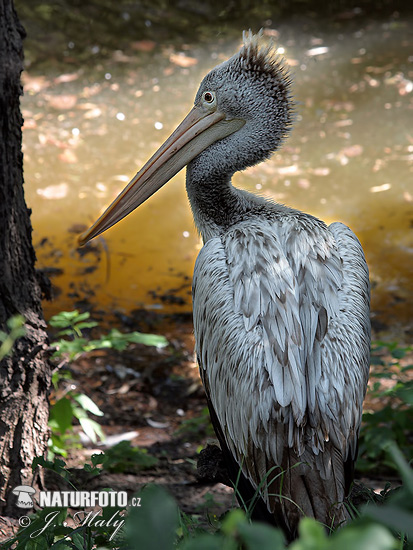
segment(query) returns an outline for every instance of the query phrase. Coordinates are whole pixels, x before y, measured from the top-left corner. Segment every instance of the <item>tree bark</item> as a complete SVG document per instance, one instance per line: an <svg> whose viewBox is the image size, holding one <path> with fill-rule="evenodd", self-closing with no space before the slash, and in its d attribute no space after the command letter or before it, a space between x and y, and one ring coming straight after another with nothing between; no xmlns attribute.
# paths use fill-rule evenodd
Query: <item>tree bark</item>
<svg viewBox="0 0 413 550"><path fill-rule="evenodd" d="M47 351L48 345L46 329L41 306L41 292L35 269L35 254L32 244L32 230L29 211L26 207L23 188L22 117L20 110L20 96L22 92L20 77L23 66L23 49L22 42L25 32L18 19L12 0L0 0L0 330L5 330L7 319L19 313L25 318L25 336L16 341L12 353L0 362L0 515L18 516L25 512L16 507L16 496L11 493L16 485L33 485L32 461L35 456L42 456L46 450L48 435L48 397L51 380L51 374Z"/></svg>

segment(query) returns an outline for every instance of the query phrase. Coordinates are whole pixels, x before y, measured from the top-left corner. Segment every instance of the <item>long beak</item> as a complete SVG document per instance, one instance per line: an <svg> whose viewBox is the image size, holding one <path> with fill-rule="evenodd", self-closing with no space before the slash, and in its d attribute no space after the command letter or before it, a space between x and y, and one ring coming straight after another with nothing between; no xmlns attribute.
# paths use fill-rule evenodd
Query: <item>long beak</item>
<svg viewBox="0 0 413 550"><path fill-rule="evenodd" d="M202 107L194 107L171 135L135 176L95 223L85 232L80 235L78 241L81 246L85 245L88 241L110 228L134 210L165 184L195 157L213 143L231 134L241 128L246 122L241 119L232 119L226 120L224 114L217 110L208 110Z"/></svg>

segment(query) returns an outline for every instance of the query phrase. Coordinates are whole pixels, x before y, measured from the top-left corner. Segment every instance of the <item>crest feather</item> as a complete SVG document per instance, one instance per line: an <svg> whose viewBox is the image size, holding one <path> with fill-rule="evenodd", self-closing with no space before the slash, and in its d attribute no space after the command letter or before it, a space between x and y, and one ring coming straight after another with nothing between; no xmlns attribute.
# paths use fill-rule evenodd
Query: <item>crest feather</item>
<svg viewBox="0 0 413 550"><path fill-rule="evenodd" d="M247 31L243 31L243 45L239 53L241 59L246 70L260 72L274 78L282 79L287 87L290 85L291 79L288 68L282 56L278 54L276 45L272 39L265 40L262 28L258 33L254 34L251 30Z"/></svg>
<svg viewBox="0 0 413 550"><path fill-rule="evenodd" d="M254 34L251 30L243 32L243 45L238 55L238 60L243 71L247 72L248 77L260 82L266 90L267 94L275 100L279 106L284 108L285 112L285 131L288 131L293 121L295 110L295 103L292 98L291 89L292 80L289 68L284 59L277 51L277 46L271 38L268 41L264 36L262 28L258 33Z"/></svg>

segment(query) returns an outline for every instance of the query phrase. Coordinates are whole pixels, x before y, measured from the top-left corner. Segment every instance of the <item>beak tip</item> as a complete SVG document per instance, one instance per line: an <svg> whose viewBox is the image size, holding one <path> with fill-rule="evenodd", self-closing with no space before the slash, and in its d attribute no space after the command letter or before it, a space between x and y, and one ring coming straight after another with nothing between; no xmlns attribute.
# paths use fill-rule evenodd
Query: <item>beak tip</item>
<svg viewBox="0 0 413 550"><path fill-rule="evenodd" d="M77 239L78 245L81 247L85 246L89 240L87 233L88 232L83 232L85 233L80 234Z"/></svg>

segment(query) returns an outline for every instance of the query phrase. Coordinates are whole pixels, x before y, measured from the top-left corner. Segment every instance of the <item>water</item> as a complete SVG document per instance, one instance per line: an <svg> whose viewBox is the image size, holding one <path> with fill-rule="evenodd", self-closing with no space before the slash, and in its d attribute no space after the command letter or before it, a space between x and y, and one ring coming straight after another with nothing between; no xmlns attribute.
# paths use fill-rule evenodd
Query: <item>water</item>
<svg viewBox="0 0 413 550"><path fill-rule="evenodd" d="M236 52L241 42L232 33L211 36L177 46L169 42L133 41L125 51L113 51L109 58L93 63L93 50L85 61L37 67L34 63L24 75L25 95L23 99L26 200L31 209L38 266L48 270L56 290L56 300L45 304L46 315L87 303L108 313L114 310L126 312L142 307L163 311L187 311L191 309L190 288L194 262L201 245L195 230L185 193L183 171L131 216L83 249L77 248L77 234L91 224L188 112L201 79L213 66ZM327 222L342 221L355 231L364 247L371 272L373 318L377 328L403 325L404 331L410 328L413 261L412 225L413 221L413 135L412 116L413 80L411 36L412 20L398 15L375 21L365 18L326 23L296 19L278 26L268 25L267 34L273 34L290 65L294 80L294 96L297 102L297 119L289 139L272 159L235 176L233 184L316 215Z"/></svg>

